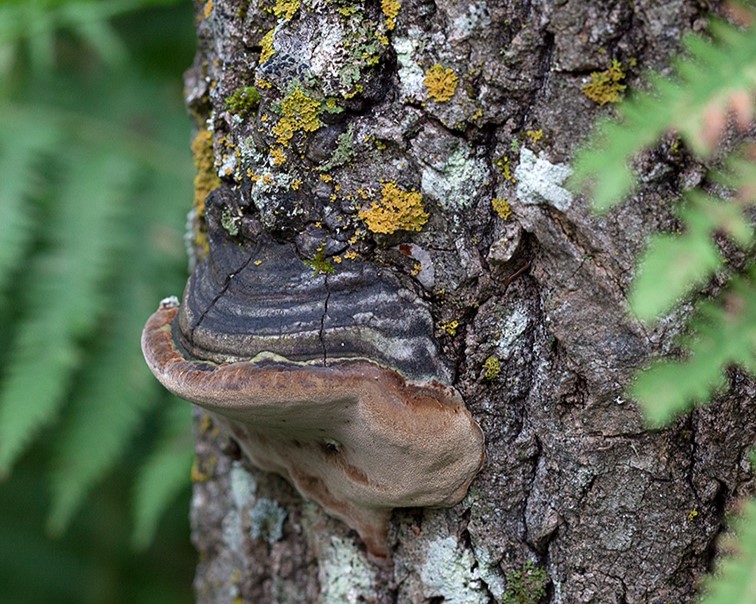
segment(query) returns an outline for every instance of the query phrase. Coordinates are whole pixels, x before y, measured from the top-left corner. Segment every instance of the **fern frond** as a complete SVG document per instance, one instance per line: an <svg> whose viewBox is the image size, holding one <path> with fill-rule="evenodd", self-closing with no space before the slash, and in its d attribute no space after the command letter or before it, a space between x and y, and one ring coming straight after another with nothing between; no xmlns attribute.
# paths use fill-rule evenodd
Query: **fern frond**
<svg viewBox="0 0 756 604"><path fill-rule="evenodd" d="M637 93L617 107L618 122L603 120L597 124L590 142L575 158L571 187L577 191L588 185L595 210L605 211L624 197L631 191L635 182L629 167L630 160L639 152L654 143L664 132L675 130L698 154L705 155L711 151L712 137L719 134L718 124L724 121L733 99L739 95L751 98L756 87L756 25L744 31L724 22L714 20L711 24L712 42L695 35L686 36L685 43L689 56L674 63L675 80L668 80L655 75L649 76L650 90Z"/></svg>
<svg viewBox="0 0 756 604"><path fill-rule="evenodd" d="M114 252L119 248L118 220L124 203L122 185L129 166L112 156L75 157L74 149L69 149L67 179L62 188L56 210L50 222L48 236L49 249L39 257L31 270L28 289L24 297L27 313L18 329L13 355L8 364L0 393L0 474L5 474L39 429L53 419L70 385L73 371L79 364L82 339L90 335L103 311L105 302L100 288L108 273Z"/></svg>
<svg viewBox="0 0 756 604"><path fill-rule="evenodd" d="M686 204L679 213L686 230L682 235L659 234L652 236L646 251L638 263L639 269L630 297L630 306L639 318L650 321L666 313L685 295L708 280L722 265L722 258L713 240L713 234L717 232L726 233L743 248L748 248L754 241L754 232L740 204L727 200L716 199L697 190L686 193Z"/></svg>
<svg viewBox="0 0 756 604"><path fill-rule="evenodd" d="M746 145L738 152L729 157L724 170L714 174L714 179L735 191L735 198L740 204L748 206L756 206L756 143L751 143Z"/></svg>
<svg viewBox="0 0 756 604"><path fill-rule="evenodd" d="M751 372L756 372L756 264L745 274L734 277L728 289L716 300L702 302L689 323L694 334L684 342L689 352L684 360L661 360L639 374L630 390L631 396L639 402L648 420L655 425L662 425L670 420L674 415L687 410L695 404L705 402L709 398L711 391L724 384L724 370L728 365L736 364Z"/></svg>
<svg viewBox="0 0 756 604"><path fill-rule="evenodd" d="M81 39L93 49L102 59L105 63L115 66L125 64L128 58L128 50L111 26L107 21L95 19L94 20L79 22L74 29Z"/></svg>
<svg viewBox="0 0 756 604"><path fill-rule="evenodd" d="M160 517L172 499L177 496L181 489L188 486L193 457L191 425L191 406L173 397L171 407L166 410L162 435L156 449L149 456L137 479L135 490L134 512L135 524L133 543L136 548L144 548L151 542Z"/></svg>
<svg viewBox="0 0 756 604"><path fill-rule="evenodd" d="M44 153L55 144L60 132L54 128L50 128L38 123L33 127L20 128L2 120L3 139L0 143L0 224L0 303L1 308L8 281L13 272L18 270L34 233L34 214L31 202L32 191L36 180L36 165Z"/></svg>
<svg viewBox="0 0 756 604"><path fill-rule="evenodd" d="M748 604L756 601L756 499L752 498L745 503L743 512L737 519L732 529L732 534L729 538L729 544L732 554L720 560L715 569L715 574L709 577L704 589L705 595L701 604Z"/></svg>
<svg viewBox="0 0 756 604"><path fill-rule="evenodd" d="M107 22L114 17L148 7L175 4L179 0L47 0L32 2L26 0L6 1L0 8L0 45L9 48L23 41L27 43L32 67L39 72L49 71L55 64L55 36L58 31L66 29L78 34L81 39L99 53L101 58L112 65L118 65L126 56L126 48Z"/></svg>
<svg viewBox="0 0 756 604"><path fill-rule="evenodd" d="M180 64L192 60L188 49L174 55L175 43L193 37L190 13L178 9L170 14L171 30L158 45L172 46L170 54L155 49L150 33L164 27L165 14L146 14L110 26L107 19L147 5L178 4L173 0L0 0L0 178L0 293L5 282L9 294L0 331L0 460L6 470L25 448L28 452L0 491L0 584L7 601L107 601L114 581L125 585L122 597L129 601L144 601L145 585L144 563L125 554L127 500L122 498L154 437L152 429L159 418L145 411L166 397L143 367L138 345L142 323L161 296L179 292L185 271L181 233L187 200L191 199L191 165L186 140L188 127L175 77ZM71 522L69 538L51 546L37 528L45 522L43 461L52 459L54 496L51 526L60 529L95 483L106 477L128 447L130 461L102 484L84 522ZM120 61L126 48L144 57L140 77L124 63L117 72L101 69L99 58L111 65ZM153 179L161 184L162 200L149 190ZM53 139L34 145L41 132ZM64 421L56 424L56 411L64 409ZM148 429L137 439L134 431L144 424ZM58 31L68 29L63 45ZM177 601L173 590L163 600ZM43 153L27 153L27 144ZM37 581L31 592L26 581Z"/></svg>
<svg viewBox="0 0 756 604"><path fill-rule="evenodd" d="M56 152L71 157L60 169L69 182L91 181L91 186L66 195L66 186L52 190L51 206L66 214L65 220L54 217L46 243L50 250L33 261L32 276L48 263L63 262L68 266L66 276L57 276L61 283L71 281L71 287L62 294L39 284L50 282L50 277L34 277L29 300L69 299L72 293L82 290L74 284L77 279L96 285L91 300L96 300L105 328L95 339L108 341L86 355L79 345L87 329L73 333L64 328L56 339L51 337L51 329L39 327L48 309L24 301L24 313L16 344L20 343L28 322L51 344L46 350L59 353L61 368L42 360L44 378L33 398L47 403L24 409L28 417L19 419L17 410L13 412L21 426L45 425L55 419L47 415L61 405L63 397L74 401L54 445L58 452L52 471L53 500L48 525L53 532L62 532L91 487L111 469L160 391L142 361L138 342L144 319L154 308L155 301L169 293L180 292L185 266L181 228L186 201L191 198L191 167L183 135L187 130L187 119L179 112L154 117L160 136L125 127L134 111L143 106L168 109L163 102L150 102L164 91L135 77L121 79L122 90L110 83L99 95L90 89L91 97L106 103L108 120L99 119L96 110L67 110L61 107L4 103L0 123L37 124L44 131L57 132L64 147ZM82 241L89 253L76 253L77 259L64 259L67 244L75 240L73 234L61 235L60 222L74 228L79 215L84 237L97 232L109 241L110 252L102 253L97 247ZM86 221L91 214L90 204L97 212L111 205L118 218L96 227ZM35 361L19 356L20 346L14 346L10 355L33 374ZM107 168L91 162L93 156L109 159L119 173L107 175ZM106 289L106 275L112 275L117 295ZM67 326L64 311L51 324ZM8 375L2 385L20 392ZM4 446L20 446L9 436L7 445L0 444L0 461ZM26 346L30 351L41 347L40 340ZM85 156L76 156L76 149L88 148ZM82 388L70 390L71 382L83 384ZM129 202L123 203L125 189L129 190ZM138 98L131 98L132 89L138 90ZM103 186L98 178L110 178ZM95 279L92 270L104 277Z"/></svg>
<svg viewBox="0 0 756 604"><path fill-rule="evenodd" d="M54 446L56 451L50 477L52 506L48 519L48 530L55 535L62 533L94 484L104 477L131 442L140 426L146 412L158 398L159 390L151 375L145 369L138 343L146 308L127 297L117 296L123 308L111 318L116 323L108 333L104 349L95 353L96 363L86 372L84 384L80 391L74 393L74 399L60 428L59 437ZM139 285L132 280L128 285Z"/></svg>
<svg viewBox="0 0 756 604"><path fill-rule="evenodd" d="M188 196L176 195L176 181L171 177L153 178L148 190L134 196L125 225L129 235L128 249L123 261L118 264L118 284L114 296L113 311L107 316L110 327L106 332L104 345L91 356L97 361L92 362L82 376L83 387L72 394L73 402L59 433L54 466L51 473L52 506L47 525L54 534L62 532L93 485L103 478L129 446L146 413L162 395L163 391L145 366L139 346L139 339L144 320L154 309L155 301L171 291L179 291L181 272L175 269L171 275L158 274L156 268L165 266L165 258L159 257L159 250L150 245L145 246L166 207L172 210L170 223L181 213L183 202ZM182 250L181 231L161 230L160 240ZM176 281L174 290L169 284ZM164 194L169 189L172 195Z"/></svg>
<svg viewBox="0 0 756 604"><path fill-rule="evenodd" d="M722 259L708 232L696 230L681 236L663 234L653 236L644 255L639 261L640 270L634 282L630 302L630 306L639 318L649 321L668 311L685 294L695 286L704 283L709 276L721 266Z"/></svg>

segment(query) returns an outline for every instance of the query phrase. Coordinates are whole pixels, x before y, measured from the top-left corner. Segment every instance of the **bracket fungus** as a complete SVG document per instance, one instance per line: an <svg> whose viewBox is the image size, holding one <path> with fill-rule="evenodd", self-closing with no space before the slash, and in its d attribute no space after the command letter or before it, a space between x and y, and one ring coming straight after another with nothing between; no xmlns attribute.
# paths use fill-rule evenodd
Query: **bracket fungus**
<svg viewBox="0 0 756 604"><path fill-rule="evenodd" d="M437 354L430 313L421 299L379 269L365 262L344 263L336 274L316 275L296 254L292 244L280 244L265 236L243 247L219 235L211 242L210 253L189 279L181 306L175 298L164 300L143 329L142 348L150 369L168 390L204 408L234 436L254 466L283 475L305 497L319 503L327 512L356 530L374 557L387 558L386 530L393 507L452 506L461 500L484 460L484 436L455 389L447 384L451 374Z"/></svg>

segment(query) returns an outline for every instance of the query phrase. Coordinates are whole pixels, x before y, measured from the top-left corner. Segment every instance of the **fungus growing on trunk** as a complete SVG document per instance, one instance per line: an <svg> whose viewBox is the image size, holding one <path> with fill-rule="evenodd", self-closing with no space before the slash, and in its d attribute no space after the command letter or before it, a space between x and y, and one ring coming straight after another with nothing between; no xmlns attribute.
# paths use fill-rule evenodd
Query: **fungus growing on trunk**
<svg viewBox="0 0 756 604"><path fill-rule="evenodd" d="M395 507L452 506L461 500L484 460L483 434L454 388L442 384L451 375L436 353L430 314L420 298L368 263L345 263L336 274L317 275L297 256L293 246L261 237L252 250L219 237L212 242L210 254L189 279L181 308L175 298L164 301L147 322L142 337L143 352L150 369L168 390L208 410L236 438L254 466L285 476L303 496L313 500L359 533L372 556L387 557L386 533L391 511Z"/></svg>

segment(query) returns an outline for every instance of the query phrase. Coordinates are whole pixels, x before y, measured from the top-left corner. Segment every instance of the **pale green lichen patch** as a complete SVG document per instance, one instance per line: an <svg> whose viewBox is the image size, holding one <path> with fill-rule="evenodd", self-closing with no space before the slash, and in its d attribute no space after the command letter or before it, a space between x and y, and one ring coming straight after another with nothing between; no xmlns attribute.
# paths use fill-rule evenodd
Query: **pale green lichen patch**
<svg viewBox="0 0 756 604"><path fill-rule="evenodd" d="M255 478L238 462L233 462L229 475L232 500L236 509L240 509L247 505L254 496L257 488L257 484Z"/></svg>
<svg viewBox="0 0 756 604"><path fill-rule="evenodd" d="M474 557L469 550L460 551L456 539L452 537L446 537L431 541L426 552L425 561L421 570L421 577L424 587L424 597L429 598L441 597L446 604L483 604L489 601L486 591L480 579Z"/></svg>
<svg viewBox="0 0 756 604"><path fill-rule="evenodd" d="M505 593L505 578L503 573L499 564L500 557L495 550L495 546L489 549L473 539L473 547L474 555L478 563L478 572L482 582L486 585L487 589L493 596L496 602L500 602L503 598Z"/></svg>
<svg viewBox="0 0 756 604"><path fill-rule="evenodd" d="M261 538L267 541L271 545L276 542L281 540L283 536L283 527L287 514L286 510L275 501L270 499L261 497L256 500L253 507L249 510L250 526L250 533L253 539Z"/></svg>
<svg viewBox="0 0 756 604"><path fill-rule="evenodd" d="M548 582L548 576L546 572L543 568L536 566L532 561L527 561L523 566L521 570L515 571L507 575L507 585L506 592L503 599L502 604L539 604L546 594L546 586Z"/></svg>
<svg viewBox="0 0 756 604"><path fill-rule="evenodd" d="M537 156L524 145L520 150L520 161L515 173L517 194L520 202L524 204L545 204L550 205L561 211L566 211L572 203L573 195L563 185L572 173L572 169L564 164L553 164L546 160L543 151Z"/></svg>
<svg viewBox="0 0 756 604"><path fill-rule="evenodd" d="M311 56L306 67L318 81L319 90L324 98L331 97L342 99L350 99L362 93L369 81L376 73L373 68L378 65L385 54L388 41L382 33L383 27L379 21L368 16L364 6L357 4L339 7L338 13L340 17L323 19L316 25L317 29L313 32Z"/></svg>
<svg viewBox="0 0 756 604"><path fill-rule="evenodd" d="M478 31L488 28L491 23L490 12L485 1L481 0L476 0L478 1L453 3L449 8L451 20L449 31L449 41L459 42L468 38L477 30Z"/></svg>
<svg viewBox="0 0 756 604"><path fill-rule="evenodd" d="M326 172L334 168L342 166L352 161L354 157L354 141L353 126L351 123L347 130L338 136L336 143L336 148L329 160L318 167L319 171Z"/></svg>
<svg viewBox="0 0 756 604"><path fill-rule="evenodd" d="M406 98L416 99L418 100L423 97L425 89L424 81L425 75L419 64L415 61L414 56L416 48L416 42L410 38L397 38L393 40L392 44L395 51L399 68L398 73L402 95Z"/></svg>
<svg viewBox="0 0 756 604"><path fill-rule="evenodd" d="M243 540L243 530L242 510L248 506L254 497L257 487L254 477L238 462L233 462L229 475L230 491L232 505L223 520L222 529L223 540L233 556L242 556Z"/></svg>
<svg viewBox="0 0 756 604"><path fill-rule="evenodd" d="M496 356L497 360L508 360L517 346L517 340L526 332L528 325L528 316L523 308L516 306L504 317L498 326L496 342Z"/></svg>
<svg viewBox="0 0 756 604"><path fill-rule="evenodd" d="M234 237L239 234L239 227L240 217L233 215L229 210L224 208L221 214L221 225L223 228L230 236Z"/></svg>
<svg viewBox="0 0 756 604"><path fill-rule="evenodd" d="M290 206L284 204L297 179L289 173L265 171L262 175L250 171L250 180L252 181L251 196L252 201L260 213L260 220L267 227L271 228L277 224L280 215L291 217L304 215L304 210L301 205Z"/></svg>
<svg viewBox="0 0 756 604"><path fill-rule="evenodd" d="M225 109L231 113L242 117L249 116L257 107L261 97L259 91L253 86L244 86L239 88L230 96L225 100Z"/></svg>
<svg viewBox="0 0 756 604"><path fill-rule="evenodd" d="M481 158L476 157L470 148L465 145L460 144L452 153L439 161L427 164L423 169L421 175L421 186L423 193L436 199L444 209L455 214L459 214L469 209L474 201L482 192L490 177L486 162Z"/></svg>
<svg viewBox="0 0 756 604"><path fill-rule="evenodd" d="M376 574L354 542L333 535L328 546L320 557L319 571L318 576L321 587L321 594L324 602L352 602L365 601L376 592Z"/></svg>
<svg viewBox="0 0 756 604"><path fill-rule="evenodd" d="M335 272L335 267L333 263L325 254L323 245L318 248L312 259L305 260L305 263L312 268L315 274L331 274Z"/></svg>

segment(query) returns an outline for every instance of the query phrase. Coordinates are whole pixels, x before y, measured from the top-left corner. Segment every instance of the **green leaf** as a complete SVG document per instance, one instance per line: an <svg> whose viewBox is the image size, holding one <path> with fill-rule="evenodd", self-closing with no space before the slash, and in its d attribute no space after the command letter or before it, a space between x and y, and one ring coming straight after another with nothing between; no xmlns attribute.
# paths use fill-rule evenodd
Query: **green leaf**
<svg viewBox="0 0 756 604"><path fill-rule="evenodd" d="M756 365L756 277L756 266L752 266L747 273L734 277L729 287L715 301L706 301L700 304L690 321L691 335L683 342L688 348L687 358L680 360L666 360L658 361L638 375L630 389L630 395L639 402L648 420L655 425L662 425L678 414L708 400L714 390L724 385L724 371L729 364L737 364L752 372Z"/></svg>
<svg viewBox="0 0 756 604"><path fill-rule="evenodd" d="M54 128L47 128L44 123L33 127L11 124L3 124L3 137L0 143L0 225L0 297L4 292L8 280L14 271L18 269L27 251L34 233L34 213L30 198L34 190L36 181L37 163L46 151L55 145L60 133Z"/></svg>
<svg viewBox="0 0 756 604"><path fill-rule="evenodd" d="M726 22L714 20L710 24L715 39L707 40L700 36L691 35L686 38L686 46L691 56L675 61L673 79L666 79L654 74L648 76L649 85L644 92L637 92L617 106L617 122L603 120L595 127L589 143L578 152L574 161L575 171L569 185L576 191L588 186L596 211L605 211L630 193L636 184L627 167L634 156L657 141L662 134L668 131L676 131L699 155L706 156L712 151L703 137L704 125L713 107L725 112L732 94L737 93L752 95L756 87L756 25L742 31Z"/></svg>
<svg viewBox="0 0 756 604"><path fill-rule="evenodd" d="M630 301L631 307L638 317L644 320L652 320L666 312L695 285L703 283L721 264L721 257L707 232L698 230L681 236L663 234L653 236L647 250L639 263L639 273L634 283Z"/></svg>
<svg viewBox="0 0 756 604"><path fill-rule="evenodd" d="M13 355L7 365L0 393L0 475L5 474L36 433L54 418L70 385L73 371L80 364L82 339L92 333L105 304L100 288L109 268L108 260L118 247L118 226L123 198L122 181L129 169L122 161L115 161L113 156L80 157L70 149L68 177L60 192L60 202L48 226L48 249L31 268L30 285L25 297L26 315L18 329Z"/></svg>
<svg viewBox="0 0 756 604"><path fill-rule="evenodd" d="M639 402L647 421L653 426L664 426L676 415L688 411L693 404L702 402L707 400L712 391L724 385L721 365L713 364L673 361L661 361L646 369L637 376L629 391L631 397Z"/></svg>
<svg viewBox="0 0 756 604"><path fill-rule="evenodd" d="M134 504L135 524L133 543L136 548L142 549L148 546L153 538L161 515L182 489L190 485L190 473L194 455L193 451L191 427L191 406L183 401L173 398L171 407L167 410L162 433L157 447L149 456L137 479Z"/></svg>
<svg viewBox="0 0 756 604"><path fill-rule="evenodd" d="M77 25L76 29L83 40L96 50L97 54L107 63L111 65L116 66L123 64L128 60L128 52L125 46L113 29L106 21L100 20L92 20L90 21L82 22Z"/></svg>
<svg viewBox="0 0 756 604"><path fill-rule="evenodd" d="M704 597L701 604L751 604L756 601L756 499L752 498L745 502L743 511L733 524L732 534L727 536L727 549L733 553L719 560L715 568L714 574L709 576L704 587Z"/></svg>
<svg viewBox="0 0 756 604"><path fill-rule="evenodd" d="M694 190L686 196L692 203L690 208L682 215L685 222L691 224L696 220L710 231L720 231L730 236L736 243L745 248L752 244L754 235L754 230L740 205L732 200L715 199Z"/></svg>
<svg viewBox="0 0 756 604"><path fill-rule="evenodd" d="M93 485L101 479L128 447L144 419L145 413L158 398L158 385L144 365L138 342L145 312L143 305L134 305L133 298L118 296L125 308L114 317L116 324L103 347L94 354L96 361L87 373L87 379L80 391L74 394L74 400L60 429L60 436L55 445L56 453L51 474L52 507L48 520L48 530L55 535L61 534ZM138 312L127 312L131 307ZM127 285L135 284L132 279Z"/></svg>
<svg viewBox="0 0 756 604"><path fill-rule="evenodd" d="M585 187L589 190L594 210L598 212L606 211L627 193L634 185L634 177L629 167L629 163L635 148L632 132L621 124L607 120L601 120L594 129L593 142L578 152L573 163L573 173L568 180L568 186L576 192ZM648 135L647 145L653 141L656 131L652 135ZM606 169L611 165L611 170Z"/></svg>
<svg viewBox="0 0 756 604"><path fill-rule="evenodd" d="M119 65L126 56L126 48L106 20L147 7L176 4L179 0L52 0L33 2L28 0L16 1L6 0L0 8L0 44L13 50L13 46L25 41L29 52L31 65L35 72L50 72L56 63L56 37L61 29L78 33L82 40L96 50L104 61L114 66Z"/></svg>

